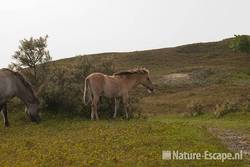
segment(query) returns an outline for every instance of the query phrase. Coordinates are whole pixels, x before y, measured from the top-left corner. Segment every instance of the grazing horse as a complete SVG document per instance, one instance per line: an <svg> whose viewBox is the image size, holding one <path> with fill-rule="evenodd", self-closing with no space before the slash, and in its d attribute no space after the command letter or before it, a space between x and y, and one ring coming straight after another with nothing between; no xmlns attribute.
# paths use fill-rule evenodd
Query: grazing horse
<svg viewBox="0 0 250 167"><path fill-rule="evenodd" d="M115 118L117 113L117 102L116 98L118 97L122 97L122 101L124 105L124 111L126 115L126 118L128 118L128 103L129 91L138 85L143 85L151 93L154 89L153 85L149 77L149 72L150 71L145 68L138 68L130 70L118 72L113 74L112 76L109 76L102 73L93 73L86 77L85 81L84 90L83 100L85 105L92 101L91 106L91 118L93 121L94 115L98 121L99 118L97 112L97 106L101 95L110 98L114 98L115 100L115 109L113 117ZM86 94L88 94L88 102L86 102Z"/></svg>
<svg viewBox="0 0 250 167"><path fill-rule="evenodd" d="M4 123L5 127L9 127L9 123L7 115L7 103L11 98L16 97L20 98L25 104L26 106L25 110L32 122L38 122L40 119L38 112L39 101L32 88L32 87L28 81L26 81L24 77L19 73L12 71L8 69L0 69L0 111L2 111L2 114L4 119Z"/></svg>

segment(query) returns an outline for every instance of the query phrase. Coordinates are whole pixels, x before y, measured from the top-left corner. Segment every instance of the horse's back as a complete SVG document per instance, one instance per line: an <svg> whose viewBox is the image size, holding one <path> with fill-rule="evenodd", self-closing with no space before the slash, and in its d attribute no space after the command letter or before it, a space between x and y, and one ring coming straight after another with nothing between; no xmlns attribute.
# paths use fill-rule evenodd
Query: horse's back
<svg viewBox="0 0 250 167"><path fill-rule="evenodd" d="M109 76L102 73L92 73L86 78L88 81L93 92L99 96L100 95L102 95L108 97L115 97L119 95L120 88L119 81L115 78L113 76Z"/></svg>
<svg viewBox="0 0 250 167"><path fill-rule="evenodd" d="M14 81L14 77L11 72L12 71L10 71L6 69L1 69L0 72L0 81L1 79L0 86L0 101L4 100L2 99L7 99L13 96L16 90L16 86Z"/></svg>
<svg viewBox="0 0 250 167"><path fill-rule="evenodd" d="M93 73L92 73L87 76L88 79L97 78L104 77L105 74L97 72Z"/></svg>
<svg viewBox="0 0 250 167"><path fill-rule="evenodd" d="M90 81L88 82L91 82L100 83L100 84L104 82L104 77L106 76L102 73L93 73L89 75L88 75L86 79Z"/></svg>
<svg viewBox="0 0 250 167"><path fill-rule="evenodd" d="M0 69L0 78L2 79L11 75L11 74L10 70L6 69Z"/></svg>
<svg viewBox="0 0 250 167"><path fill-rule="evenodd" d="M13 84L13 79L14 79L12 74L9 70L1 69L0 72L0 81L1 79L0 86L0 91L2 91L6 89L6 87L12 86Z"/></svg>

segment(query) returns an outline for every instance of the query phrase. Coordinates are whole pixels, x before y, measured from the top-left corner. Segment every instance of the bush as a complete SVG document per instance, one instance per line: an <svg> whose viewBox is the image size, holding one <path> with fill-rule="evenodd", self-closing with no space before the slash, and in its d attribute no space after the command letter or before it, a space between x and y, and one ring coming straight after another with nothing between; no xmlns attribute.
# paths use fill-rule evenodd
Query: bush
<svg viewBox="0 0 250 167"><path fill-rule="evenodd" d="M230 44L230 48L234 50L234 51L238 51L243 52L250 53L250 37L246 35L235 35L235 37Z"/></svg>
<svg viewBox="0 0 250 167"><path fill-rule="evenodd" d="M23 104L24 104L19 98L15 97L16 98L11 99L8 104L8 112L14 112L25 111L25 108Z"/></svg>
<svg viewBox="0 0 250 167"><path fill-rule="evenodd" d="M114 105L115 107L114 101L115 100L104 97L101 97L100 103L99 106L98 114L102 117L108 118L112 118L114 113ZM139 101L139 98L137 97L132 96L130 97L129 98L129 105L128 110L129 118L140 118L142 117L142 113L141 115L138 105ZM118 102L117 111L117 117L124 117L125 119L124 107L122 102L122 98L121 97L116 99L120 102ZM90 106L88 112L90 113Z"/></svg>
<svg viewBox="0 0 250 167"><path fill-rule="evenodd" d="M202 114L203 114L204 108L204 107L200 102L192 101L187 105L187 107L189 111L190 116L194 116L192 117L198 116Z"/></svg>
<svg viewBox="0 0 250 167"><path fill-rule="evenodd" d="M244 111L249 112L250 112L250 103L246 103L248 104L245 104L244 109Z"/></svg>
<svg viewBox="0 0 250 167"><path fill-rule="evenodd" d="M41 96L42 107L47 110L55 112L59 111L74 112L78 112L82 110L81 105L81 90L81 83L82 79L80 78L77 80L75 76L78 76L80 72L78 69L70 69L63 67L62 68L56 67L55 69L51 70L49 74L48 73L49 82L47 82L45 88L41 91L40 98Z"/></svg>
<svg viewBox="0 0 250 167"><path fill-rule="evenodd" d="M243 111L248 112L250 112L250 96L247 96L245 101L243 105Z"/></svg>
<svg viewBox="0 0 250 167"><path fill-rule="evenodd" d="M86 111L87 107L83 105L82 101L83 87L85 77L89 74L93 72L95 68L90 63L86 57L82 57L79 62L75 65L59 66L55 64L51 64L49 71L47 73L47 78L43 89L40 94L41 104L42 108L55 114L59 112L74 113L82 113L82 111Z"/></svg>
<svg viewBox="0 0 250 167"><path fill-rule="evenodd" d="M215 111L214 113L217 118L219 118L229 113L231 113L241 111L241 109L238 103L236 102L229 101L229 102L222 103L221 105L216 105Z"/></svg>

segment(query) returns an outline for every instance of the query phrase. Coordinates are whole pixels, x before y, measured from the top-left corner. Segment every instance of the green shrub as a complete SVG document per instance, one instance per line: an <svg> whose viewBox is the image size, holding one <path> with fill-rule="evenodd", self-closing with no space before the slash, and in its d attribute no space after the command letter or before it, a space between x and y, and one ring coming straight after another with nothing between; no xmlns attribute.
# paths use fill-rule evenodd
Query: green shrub
<svg viewBox="0 0 250 167"><path fill-rule="evenodd" d="M243 52L250 53L250 37L246 35L235 35L235 37L234 38L230 44L230 48L234 50L234 51L238 51Z"/></svg>
<svg viewBox="0 0 250 167"><path fill-rule="evenodd" d="M204 106L199 102L195 101L191 101L187 106L189 113L189 115L195 117L195 116L199 116L199 115L203 114L204 110Z"/></svg>
<svg viewBox="0 0 250 167"><path fill-rule="evenodd" d="M249 112L250 112L250 103L246 104L245 103L244 110L244 111Z"/></svg>
<svg viewBox="0 0 250 167"><path fill-rule="evenodd" d="M102 117L108 118L112 118L114 113L114 99L110 99L105 97L101 97L99 107L98 114ZM142 113L140 111L138 106L139 100L139 98L135 96L130 96L129 99L129 105L128 110L129 118L140 118L142 117ZM121 117L125 118L124 107L122 102L122 98L121 97L116 99L120 102L118 102L117 111L117 117ZM90 107L89 108L90 110Z"/></svg>
<svg viewBox="0 0 250 167"><path fill-rule="evenodd" d="M47 73L47 77L44 88L40 93L41 105L44 110L52 112L56 115L58 112L75 113L83 113L87 116L89 112L88 107L84 106L82 101L84 82L85 77L91 73L95 71L95 67L91 64L87 58L82 57L78 63L74 65L58 66L55 64L52 65Z"/></svg>
<svg viewBox="0 0 250 167"><path fill-rule="evenodd" d="M11 99L9 103L8 104L8 112L14 112L25 111L24 103L18 98L14 97L16 98Z"/></svg>
<svg viewBox="0 0 250 167"><path fill-rule="evenodd" d="M243 106L243 111L248 112L250 112L250 96L247 96Z"/></svg>
<svg viewBox="0 0 250 167"><path fill-rule="evenodd" d="M68 112L78 112L82 111L82 103L81 96L82 98L81 88L83 80L82 81L82 78L75 77L80 75L81 71L80 70L75 68L71 68L69 69L64 67L60 68L56 67L48 74L48 78L49 82L47 82L45 88L41 91L40 96L43 108L49 111L58 112L58 111L63 112L63 111Z"/></svg>

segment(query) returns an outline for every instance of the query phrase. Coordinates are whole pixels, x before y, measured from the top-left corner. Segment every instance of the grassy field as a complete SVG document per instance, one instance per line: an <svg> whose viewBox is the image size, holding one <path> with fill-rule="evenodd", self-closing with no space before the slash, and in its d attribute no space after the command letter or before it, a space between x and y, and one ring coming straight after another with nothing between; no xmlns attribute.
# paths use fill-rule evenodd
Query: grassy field
<svg viewBox="0 0 250 167"><path fill-rule="evenodd" d="M0 144L0 162L1 166L80 166L228 166L248 166L250 161L244 160L232 161L228 160L224 162L207 160L167 160L163 161L161 156L162 150L176 150L190 152L203 152L207 150L211 152L231 152L222 142L207 130L208 127L215 127L221 129L231 129L244 133L248 131L250 126L250 113L236 113L230 114L220 119L215 118L210 114L205 114L199 117L184 117L176 114L153 117L145 119L119 120L102 120L98 122L86 120L79 117L69 118L62 116L43 115L43 123L38 124L34 124L28 121L24 113L10 113L11 123L11 128L0 128L1 143Z"/></svg>

